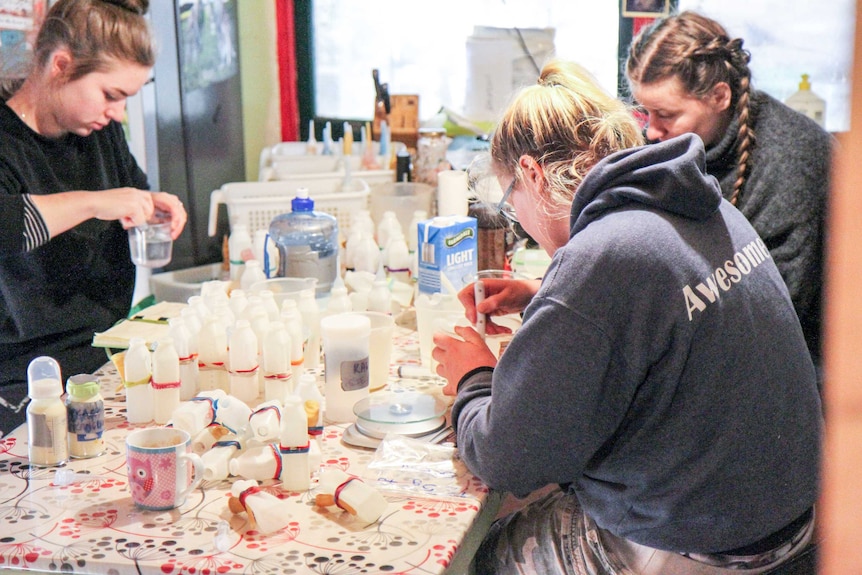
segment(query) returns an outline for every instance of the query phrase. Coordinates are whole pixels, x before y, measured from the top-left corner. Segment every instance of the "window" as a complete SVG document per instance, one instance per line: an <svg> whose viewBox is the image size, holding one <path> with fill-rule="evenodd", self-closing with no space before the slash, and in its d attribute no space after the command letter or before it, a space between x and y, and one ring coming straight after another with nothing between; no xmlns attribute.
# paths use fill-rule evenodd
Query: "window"
<svg viewBox="0 0 862 575"><path fill-rule="evenodd" d="M529 61L531 56L544 56L548 36L552 37L554 51L558 57L576 61L588 68L611 93L616 93L619 2L586 0L443 0L404 3L391 0L365 0L361 2L342 0L314 0L312 17L314 62L315 115L319 117L369 119L373 116L375 93L372 70L378 68L381 82L387 82L390 94L419 94L419 118L423 123L444 107L462 115L472 104L466 98L468 86L477 82L468 72L468 38L474 35L475 27L484 27L486 35L506 36L512 40L511 57L517 61L512 85L506 94L494 94L495 99L506 101L523 77L533 83L539 74ZM545 62L537 60L535 64L540 67ZM524 44L531 55L525 55Z"/></svg>

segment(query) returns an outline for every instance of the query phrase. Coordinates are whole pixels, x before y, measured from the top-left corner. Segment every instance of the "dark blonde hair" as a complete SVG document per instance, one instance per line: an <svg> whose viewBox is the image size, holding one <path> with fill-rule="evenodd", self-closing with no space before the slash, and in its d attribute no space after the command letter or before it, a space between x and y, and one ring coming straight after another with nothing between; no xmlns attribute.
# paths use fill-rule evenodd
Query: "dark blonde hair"
<svg viewBox="0 0 862 575"><path fill-rule="evenodd" d="M630 46L626 66L626 75L630 85L647 84L673 77L678 78L685 90L695 97L703 97L719 82L727 83L731 91L731 105L735 112L738 125L737 176L730 201L735 204L748 174L751 150L756 142L750 116L751 74L749 67L750 55L743 47L743 40L739 38L731 39L724 28L717 22L694 12L686 11L656 21L641 31Z"/></svg>
<svg viewBox="0 0 862 575"><path fill-rule="evenodd" d="M544 66L537 84L525 88L517 94L495 129L491 142L491 158L496 170L520 177L519 158L524 155L530 156L542 166L545 176L548 199L557 206L570 204L583 178L595 164L612 153L643 143L641 132L630 110L624 103L605 92L585 69L574 63L554 60Z"/></svg>
<svg viewBox="0 0 862 575"><path fill-rule="evenodd" d="M67 48L73 56L73 63L66 80L73 81L90 73L103 70L109 58L135 63L149 68L155 64L155 50L149 24L144 16L149 8L149 0L59 0L48 12L37 36L34 48L34 63L37 68L42 68L47 64L52 53L59 48Z"/></svg>

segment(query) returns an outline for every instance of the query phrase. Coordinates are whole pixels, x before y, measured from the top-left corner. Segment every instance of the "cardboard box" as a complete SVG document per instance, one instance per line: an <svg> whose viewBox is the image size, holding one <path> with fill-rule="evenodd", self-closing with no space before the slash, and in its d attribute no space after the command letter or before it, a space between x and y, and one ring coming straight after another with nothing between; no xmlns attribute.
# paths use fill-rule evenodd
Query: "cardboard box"
<svg viewBox="0 0 862 575"><path fill-rule="evenodd" d="M477 244L478 228L476 219L468 216L442 216L426 220L418 223L418 287L420 293L430 293L458 291L465 285L464 278L478 271Z"/></svg>

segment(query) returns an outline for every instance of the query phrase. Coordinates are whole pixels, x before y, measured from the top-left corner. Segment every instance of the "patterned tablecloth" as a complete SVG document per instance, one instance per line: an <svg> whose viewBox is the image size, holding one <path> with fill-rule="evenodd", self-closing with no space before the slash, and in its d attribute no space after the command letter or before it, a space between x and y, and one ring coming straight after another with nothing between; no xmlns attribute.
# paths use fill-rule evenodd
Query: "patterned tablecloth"
<svg viewBox="0 0 862 575"><path fill-rule="evenodd" d="M445 573L463 572L500 499L466 471L458 479L464 486L460 498L435 498L433 492L421 498L387 492L388 508L379 521L369 526L339 509L314 506L315 480L309 492L284 492L276 482L266 489L293 504L289 525L265 537L251 529L244 513L232 514L227 505L231 481L203 482L180 508L161 512L140 510L133 505L126 476L124 438L132 428L124 418L124 396L116 370L109 362L98 373L106 407L106 453L96 458L69 461L65 466L93 477L71 485L59 485L54 480L57 468L33 468L28 463L26 425L0 440L0 568L58 572L121 574L134 573L207 575L228 573L275 574ZM346 445L342 440L344 426L326 426L321 443L322 465L335 465L353 475L364 476L376 451ZM390 383L442 396L443 380L431 375L408 379L397 379L398 364L419 364L417 333L398 327L396 332ZM223 520L229 522L229 550L219 551L214 544L218 523ZM317 372L322 387L322 369Z"/></svg>

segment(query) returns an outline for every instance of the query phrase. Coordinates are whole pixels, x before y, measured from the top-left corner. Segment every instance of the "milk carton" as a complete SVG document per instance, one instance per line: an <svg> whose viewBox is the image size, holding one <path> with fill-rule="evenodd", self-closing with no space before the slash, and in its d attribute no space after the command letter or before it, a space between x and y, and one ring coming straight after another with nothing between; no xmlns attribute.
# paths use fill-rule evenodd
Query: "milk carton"
<svg viewBox="0 0 862 575"><path fill-rule="evenodd" d="M464 277L477 272L477 239L478 231L476 218L467 216L442 216L418 222L417 226L419 259L418 266L418 288L421 293L430 293L454 291L460 290L464 285Z"/></svg>

